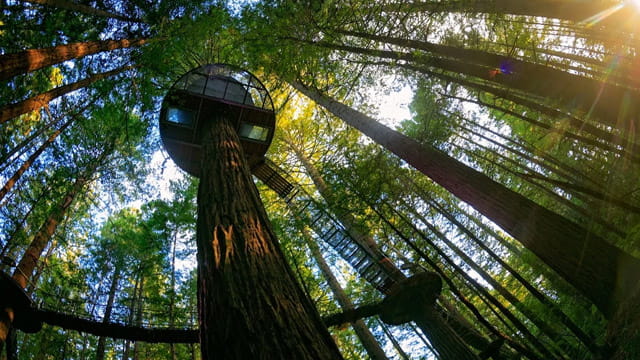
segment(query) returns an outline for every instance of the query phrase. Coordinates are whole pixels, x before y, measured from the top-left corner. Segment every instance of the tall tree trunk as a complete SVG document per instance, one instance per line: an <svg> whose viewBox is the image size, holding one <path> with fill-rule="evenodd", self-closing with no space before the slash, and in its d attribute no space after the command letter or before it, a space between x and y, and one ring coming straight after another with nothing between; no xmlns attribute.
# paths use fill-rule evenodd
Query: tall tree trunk
<svg viewBox="0 0 640 360"><path fill-rule="evenodd" d="M381 8L387 11L443 13L453 12L474 13L507 14L542 17L579 22L586 20L595 15L618 5L621 2L608 0L585 2L581 0L538 0L533 2L526 0L479 0L442 2L426 0L408 3L399 1L395 3L391 3ZM630 18L631 4L626 4L626 15L615 16L618 20Z"/></svg>
<svg viewBox="0 0 640 360"><path fill-rule="evenodd" d="M403 350L401 346L397 340L389 330L386 324L379 320L379 323L382 328L384 333L388 337L392 344L394 348L402 360L410 360L410 358L408 354Z"/></svg>
<svg viewBox="0 0 640 360"><path fill-rule="evenodd" d="M109 323L110 321L112 311L119 280L120 278L120 265L116 264L109 291L103 319L102 323ZM103 360L105 356L105 349L106 339L104 336L100 336L98 340L96 351L96 360Z"/></svg>
<svg viewBox="0 0 640 360"><path fill-rule="evenodd" d="M135 276L135 280L132 297L131 298L131 302L129 306L129 312L127 321L127 325L134 326L134 322L136 314L136 306L139 296L141 296L139 290L140 284L143 276L139 270ZM129 350L130 352L131 341L125 340L122 359L127 360L129 359Z"/></svg>
<svg viewBox="0 0 640 360"><path fill-rule="evenodd" d="M426 44L421 47L450 58L442 58L414 53L372 49L338 44L321 41L308 43L332 49L396 60L403 60L417 65L421 65L470 76L500 84L510 89L515 89L558 103L568 110L578 109L579 115L592 117L606 125L615 127L623 132L636 137L640 136L640 130L635 127L638 112L637 103L640 103L640 91L605 83L541 65L533 64L482 51L465 49L401 39L385 37L389 43L395 39L397 43Z"/></svg>
<svg viewBox="0 0 640 360"><path fill-rule="evenodd" d="M528 329L516 316L465 271L461 268L438 246L427 237L423 238L448 265L452 268L454 273L461 275L471 286L479 294L483 295L503 313L512 323L524 337L528 339L535 348L545 355L545 358L550 359L555 357L546 349L546 346L536 337ZM424 260L442 277L446 279L446 275L439 264L434 261L411 240L411 236L406 235L401 229L380 212L382 211L371 204L368 204L371 209L413 250ZM541 359L538 355L526 347L522 346L515 342L510 342L511 345L521 353L526 355L532 359ZM394 214L398 215L408 227L412 229L415 234L420 234L420 231L407 219L394 208L386 204Z"/></svg>
<svg viewBox="0 0 640 360"><path fill-rule="evenodd" d="M52 133L46 141L28 158L14 174L11 178L9 178L3 187L0 191L0 203L4 197L11 189L20 178L25 171L30 168L33 163L55 140L75 119L71 118L59 128L59 129Z"/></svg>
<svg viewBox="0 0 640 360"><path fill-rule="evenodd" d="M173 234L172 248L171 261L171 269L170 290L169 294L170 298L169 309L169 327L173 328L175 324L175 297L176 293L175 289L176 281L176 248L178 237L178 230L176 225ZM170 346L170 354L172 360L177 360L177 356L175 348L175 344L171 343Z"/></svg>
<svg viewBox="0 0 640 360"><path fill-rule="evenodd" d="M381 258L386 260L378 263L385 268L387 273L393 275L395 281L400 281L406 278L404 274L381 252L376 242L370 234L365 230L359 228L356 221L352 215L348 213L348 210L342 209L336 203L331 191L318 170L311 162L298 146L285 137L285 141L293 151L314 183L318 191L331 207L340 223L343 225L351 237L362 246L366 247L375 253L381 253ZM431 315L432 309L424 309L429 313L416 319L426 336L430 338L434 347L447 356L453 359L461 359L465 358L472 359L475 357L468 349L467 345L474 344L478 344L474 341L480 336L474 328L466 329L463 324L447 323L438 315ZM454 327L459 324L458 328L464 328L467 337L460 339L460 336L431 338L430 333L434 327ZM447 333L454 333L451 329L445 330L437 329L438 334ZM431 321L431 326L423 327L427 321ZM450 320L457 320L454 318L447 318Z"/></svg>
<svg viewBox="0 0 640 360"><path fill-rule="evenodd" d="M9 161L14 155L19 154L17 157L26 152L25 148L35 139L43 134L52 127L57 126L61 122L62 118L57 118L42 126L21 141L12 148L7 150L8 151L0 156L0 172L4 171L10 164L11 162Z"/></svg>
<svg viewBox="0 0 640 360"><path fill-rule="evenodd" d="M58 205L53 209L48 217L36 233L33 239L16 268L13 275L13 278L23 290L26 287L33 272L43 251L49 243L58 226L65 216L78 194L84 187L98 167L112 150L112 145L107 145L99 157L89 165L87 169L80 173L71 188L66 194ZM13 318L13 309L0 309L0 344L4 343Z"/></svg>
<svg viewBox="0 0 640 360"><path fill-rule="evenodd" d="M25 2L43 5L55 8L65 9L84 14L104 17L116 19L129 22L135 22L139 23L143 20L136 19L122 15L99 9L90 6L84 5L69 1L61 0L24 0Z"/></svg>
<svg viewBox="0 0 640 360"><path fill-rule="evenodd" d="M50 48L34 49L27 50L15 53L0 55L0 80L6 80L14 76L34 71L44 67L60 63L65 61L79 58L96 53L117 49L141 46L147 42L147 39L125 39L121 40L109 40L82 42L55 46Z"/></svg>
<svg viewBox="0 0 640 360"><path fill-rule="evenodd" d="M342 359L340 353L310 300L304 294L285 261L253 182L235 130L222 114L211 119L204 133L201 178L198 193L197 243L198 247L198 302L202 359L272 359L277 358L300 359Z"/></svg>
<svg viewBox="0 0 640 360"><path fill-rule="evenodd" d="M429 204L459 229L467 235L467 238L469 238L503 268L511 274L517 280L536 298L543 304L548 307L553 314L569 329L573 332L576 336L588 349L596 354L599 350L594 339L588 335L579 327L549 298L530 283L481 240L476 237L475 234L457 219L454 215L438 204L432 201ZM427 225L428 219L416 212L415 215L425 224Z"/></svg>
<svg viewBox="0 0 640 360"><path fill-rule="evenodd" d="M17 103L10 104L0 108L0 124L16 117L44 107L48 105L48 103L54 99L67 94L73 91L86 87L95 82L114 75L118 74L135 67L136 66L125 66L106 72L94 75L88 78L83 79L77 82L59 87Z"/></svg>
<svg viewBox="0 0 640 360"><path fill-rule="evenodd" d="M354 309L354 305L349 298L334 275L329 266L326 262L318 245L312 240L311 236L306 229L303 229L303 237L321 271L326 279L335 297L343 311L349 311ZM388 359L385 353L367 326L361 318L351 323L354 331L360 340L370 358L376 360L384 360Z"/></svg>
<svg viewBox="0 0 640 360"><path fill-rule="evenodd" d="M499 111L505 114L519 119L543 129L547 130L549 134L557 133L567 138L573 139L587 145L597 147L605 151L616 153L636 163L640 164L640 155L636 155L640 150L640 145L636 144L628 144L628 150L624 148L620 149L614 144L598 139L594 139L573 133L564 129L559 128L554 124L548 124L534 119L523 114L492 103L480 100L476 100L454 96L444 95L448 98L455 99L460 101L472 103ZM469 122L466 118L461 117L464 121Z"/></svg>
<svg viewBox="0 0 640 360"><path fill-rule="evenodd" d="M144 293L145 277L143 273L140 277L139 283L138 296L136 300L135 313L135 326L141 327L144 314L143 315ZM143 343L140 341L134 341L133 352L133 360L139 360L141 355Z"/></svg>
<svg viewBox="0 0 640 360"><path fill-rule="evenodd" d="M633 257L565 218L548 210L434 148L423 145L377 122L373 119L355 110L297 82L292 82L293 86L329 111L395 154L493 221L534 253L595 304L608 319L638 290L637 276L640 272L640 259Z"/></svg>
<svg viewBox="0 0 640 360"><path fill-rule="evenodd" d="M533 100L499 87L480 83L438 72L431 71L426 68L408 64L398 64L398 66L443 80L459 84L467 88L476 90L491 94L498 98L504 99L515 104L521 105L554 119L567 120L570 125L579 132L585 132L607 143L620 145L630 149L629 151L634 153L633 149L637 149L638 145L634 143L633 137L626 137L603 130L585 121L570 115L551 106L545 105ZM537 126L542 126L536 123Z"/></svg>
<svg viewBox="0 0 640 360"><path fill-rule="evenodd" d="M376 253L381 253L381 258L389 260L379 262L380 265L385 268L386 273L392 275L394 281L399 281L405 278L401 271L385 256L381 252L376 242L373 238L366 230L360 229L354 217L346 211L337 206L329 188L316 167L311 162L300 148L290 139L286 135L283 139L294 153L296 157L302 164L305 170L312 180L316 188L320 194L331 207L337 218L351 237L362 246L367 248Z"/></svg>

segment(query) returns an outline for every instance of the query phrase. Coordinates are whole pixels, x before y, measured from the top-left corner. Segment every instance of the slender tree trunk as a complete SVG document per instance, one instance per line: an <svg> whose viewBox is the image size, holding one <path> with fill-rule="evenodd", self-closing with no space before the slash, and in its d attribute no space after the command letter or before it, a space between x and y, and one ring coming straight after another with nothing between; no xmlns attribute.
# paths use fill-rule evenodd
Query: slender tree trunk
<svg viewBox="0 0 640 360"><path fill-rule="evenodd" d="M171 270L170 289L169 320L169 327L173 328L175 324L175 298L176 292L175 288L176 282L176 248L178 236L178 230L176 225L173 234L172 248L171 261ZM170 346L170 352L172 360L177 360L177 355L175 349L175 344L171 343Z"/></svg>
<svg viewBox="0 0 640 360"><path fill-rule="evenodd" d="M34 71L44 67L70 60L101 52L124 48L135 47L143 45L147 42L147 39L125 39L121 40L112 40L94 41L68 44L47 48L26 50L21 52L0 55L0 80L5 80L17 75Z"/></svg>
<svg viewBox="0 0 640 360"><path fill-rule="evenodd" d="M135 326L142 327L143 314L144 294L145 277L143 273L140 277L139 283L138 296L136 300L135 311ZM141 341L134 341L133 350L133 360L139 360L141 355L143 345Z"/></svg>
<svg viewBox="0 0 640 360"><path fill-rule="evenodd" d="M116 75L130 69L134 68L136 66L125 66L110 71L94 75L88 78L83 79L77 82L59 87L17 103L10 104L0 108L0 124L16 117L39 109L48 105L48 103L54 99L62 96L79 89L86 87L95 82L111 76Z"/></svg>
<svg viewBox="0 0 640 360"><path fill-rule="evenodd" d="M24 0L26 2L43 5L55 8L65 9L84 14L89 15L111 18L129 22L133 22L140 23L144 21L137 19L131 18L126 16L95 8L90 6L84 5L69 1L59 0Z"/></svg>
<svg viewBox="0 0 640 360"><path fill-rule="evenodd" d="M527 177L520 173L505 165L489 159L485 156L464 148L457 146L469 156L478 158L483 160L498 168L502 169L506 173L510 173L519 178L523 181L539 189L548 196L560 204L573 211L583 219L588 219L587 221L595 223L601 226L604 230L616 235L623 238L627 235L614 225L599 217L594 218L593 213L590 213L588 207L578 205L566 198L558 194L548 187L546 187L535 181L531 177ZM514 160L498 153L498 156L507 162L519 166L521 165ZM579 193L578 196L573 195L578 199L585 200ZM464 137L457 135L463 140L470 141ZM478 146L482 148L479 144Z"/></svg>
<svg viewBox="0 0 640 360"><path fill-rule="evenodd" d="M616 6L620 2L611 0L586 2L579 0L538 0L533 2L526 0L480 0L440 2L427 0L408 3L400 1L386 5L382 8L386 11L419 12L439 13L444 12L482 13L519 15L552 18L577 22L583 21L601 12ZM631 4L627 4L626 15L623 19L628 18ZM616 16L619 22L621 20Z"/></svg>
<svg viewBox="0 0 640 360"><path fill-rule="evenodd" d="M402 360L410 360L410 358L408 354L403 350L401 346L397 340L389 330L386 324L385 324L381 321L379 321L380 326L382 327L383 331L387 337L388 337L392 344L394 348Z"/></svg>
<svg viewBox="0 0 640 360"><path fill-rule="evenodd" d="M21 177L22 175L33 163L55 140L75 119L71 118L65 123L57 130L49 136L49 138L32 154L14 174L11 178L9 178L3 187L0 191L0 203L4 197Z"/></svg>
<svg viewBox="0 0 640 360"><path fill-rule="evenodd" d="M640 164L640 156L633 154L640 151L640 145L636 144L629 144L628 150L618 148L615 144L590 138L557 128L554 124L549 124L533 119L515 111L510 110L498 105L488 103L484 101L470 99L447 95L447 97L461 101L472 103L485 107L488 107L519 119L543 129L548 130L549 133L559 133L564 137L576 140L586 145L590 145L601 149L607 151L619 154L624 157L629 159L634 162Z"/></svg>
<svg viewBox="0 0 640 360"><path fill-rule="evenodd" d="M140 283L142 278L142 275L140 271L137 271L135 278L135 282L131 299L131 302L129 306L129 312L127 322L127 324L133 326L136 314L136 305L138 300ZM129 354L131 343L129 340L125 340L122 359L127 360L129 359Z"/></svg>
<svg viewBox="0 0 640 360"><path fill-rule="evenodd" d="M300 149L293 142L285 140L294 152L311 178L322 197L329 203L340 222L355 241L368 248L372 251L381 254L382 259L389 259L380 250L377 244L373 238L366 230L362 230L356 225L356 221L347 210L341 208L334 200L331 191L318 170ZM453 359L462 359L463 354L468 358L474 358L474 356L468 349L468 345L464 340L469 341L475 345L476 335L476 330L472 328L466 329L463 324L450 323L446 322L438 315L431 315L432 309L424 309L430 314L425 314L417 319L422 330L428 338L434 327L455 327L459 329L463 329L468 336L462 339L458 336L446 338L447 337L430 338L433 344L441 353L448 354ZM392 274L395 281L400 281L406 278L404 274L389 260L380 262L380 265L385 267L387 273ZM436 335L446 333L453 333L452 329L446 330L438 329ZM431 321L432 325L423 328L427 321ZM446 343L441 342L448 339ZM456 319L446 318L450 320Z"/></svg>
<svg viewBox="0 0 640 360"><path fill-rule="evenodd" d="M441 258L452 267L454 272L462 276L478 293L483 295L492 303L507 317L523 336L529 340L534 347L544 354L547 359L555 358L546 348L515 315L476 281L472 278L462 269L445 253L428 238L423 238L436 252ZM370 208L379 215L379 216L400 238L436 271L441 275L444 273L440 268L440 266L435 262L423 251L397 226L384 216L379 209L369 204ZM533 359L541 359L540 357L527 348L513 342L512 345L522 353ZM391 210L402 219L405 224L413 230L417 235L421 232L407 219L393 208L389 206Z"/></svg>
<svg viewBox="0 0 640 360"><path fill-rule="evenodd" d="M565 178L570 181L565 181L553 179L550 174L540 173L533 168L523 165L509 157L498 152L501 158L513 163L518 167L523 168L524 173L517 172L514 168L511 172L522 179L529 182L533 179L541 180L561 188L575 198L585 203L585 206L592 204L594 199L599 202L617 206L630 212L640 213L640 207L635 206L628 203L621 199L616 199L611 195L606 194L588 187L576 184L577 180L574 175L580 176L584 179L588 179L586 175L582 175L579 171L575 170L573 174L557 169L546 162L539 159L531 153L525 153L494 140L472 129L460 125L459 128L485 141L493 144L511 153L516 155L522 160L529 163L536 164L550 173ZM487 151L491 151L489 148L482 145L478 145L472 140L463 136L459 135L459 137L474 144ZM589 216L585 210L584 213L588 218Z"/></svg>
<svg viewBox="0 0 640 360"><path fill-rule="evenodd" d="M354 309L354 305L342 288L326 262L318 245L314 242L306 229L303 229L303 237L321 271L326 279L335 297L343 311L349 311ZM351 323L356 334L360 340L370 358L376 360L380 359L384 360L388 359L384 351L380 346L375 338L367 326L361 318Z"/></svg>
<svg viewBox="0 0 640 360"><path fill-rule="evenodd" d="M438 55L445 54L451 57L447 59L413 53L372 49L343 45L321 41L308 43L326 48L389 59L406 61L417 65L421 65L470 76L500 84L510 89L516 89L560 104L568 110L579 110L580 115L592 116L602 123L616 128L632 136L640 137L640 130L633 125L637 118L638 110L637 105L640 101L640 92L576 75L541 65L534 64L476 50L472 50L429 44L430 51L439 50ZM413 41L398 39L413 44ZM480 65L476 59L480 60Z"/></svg>
<svg viewBox="0 0 640 360"><path fill-rule="evenodd" d="M550 310L565 326L572 331L581 342L593 353L597 353L599 349L596 345L594 339L588 335L580 328L554 303L545 295L523 277L512 267L508 264L481 240L476 237L471 230L464 225L452 214L443 207L434 202L430 202L429 204L459 229L466 234L468 239L470 239L485 252L496 262L507 271L527 289L530 293ZM415 214L423 224L428 224L428 219L417 212Z"/></svg>
<svg viewBox="0 0 640 360"><path fill-rule="evenodd" d="M16 154L22 154L26 152L26 150L22 151L28 145L35 139L46 132L50 127L57 126L61 122L61 118L54 120L43 126L42 126L27 137L23 139L20 143L15 146L2 155L0 157L0 172L4 171L10 164L9 160ZM20 158L20 155L16 156Z"/></svg>
<svg viewBox="0 0 640 360"><path fill-rule="evenodd" d="M520 195L432 147L424 146L357 111L297 82L292 82L293 86L329 111L395 154L489 218L529 249L593 302L606 317L611 317L622 303L631 297L638 289L637 275L640 271L640 259L631 256L574 223Z"/></svg>
<svg viewBox="0 0 640 360"><path fill-rule="evenodd" d="M546 335L552 341L556 341L562 339L558 332L543 320L501 284L492 277L480 266L463 251L458 247L433 225L423 217L416 214L421 222L435 235L443 242L461 259L473 270L479 274L481 278L494 288L500 295L510 303L536 326L540 329L541 333ZM421 232L423 238L428 236Z"/></svg>
<svg viewBox="0 0 640 360"><path fill-rule="evenodd" d="M109 323L110 321L112 311L116 293L120 277L120 265L116 264L109 291L103 319L102 323ZM105 351L106 337L100 336L98 340L96 351L96 360L104 360L105 355Z"/></svg>
<svg viewBox="0 0 640 360"><path fill-rule="evenodd" d="M567 120L570 125L576 130L590 134L602 140L606 143L616 144L633 149L639 145L634 144L633 137L625 137L601 129L585 121L570 115L551 106L545 105L533 100L499 87L487 85L438 72L431 71L426 68L408 64L398 64L398 66L443 80L459 84L467 88L484 92L509 101L515 104L521 105L545 115L553 119ZM539 123L534 125L540 126Z"/></svg>
<svg viewBox="0 0 640 360"><path fill-rule="evenodd" d="M231 359L342 359L341 355L311 302L304 294L284 259L253 182L235 130L224 116L219 115L210 121L204 133L201 178L198 194L197 242L198 246L198 289L201 349L203 360L218 358Z"/></svg>
<svg viewBox="0 0 640 360"><path fill-rule="evenodd" d="M34 236L32 241L19 262L14 272L13 278L21 288L26 288L29 280L32 275L34 270L43 251L49 243L58 226L65 216L78 194L90 179L97 168L111 151L112 147L108 145L103 151L101 155L79 175L69 191L65 195L62 200L54 209ZM6 311L0 311L0 344L6 340L7 333L13 319L13 313L12 309L3 309Z"/></svg>
<svg viewBox="0 0 640 360"><path fill-rule="evenodd" d="M356 221L353 216L336 204L329 188L317 168L311 162L299 147L291 141L285 135L284 140L299 160L312 180L316 188L323 198L331 207L337 218L351 237L362 246L375 253L379 253L381 258L389 260L379 262L380 265L385 268L385 272L391 275L394 281L399 281L405 278L404 274L381 252L376 242L370 234L365 230L359 228Z"/></svg>

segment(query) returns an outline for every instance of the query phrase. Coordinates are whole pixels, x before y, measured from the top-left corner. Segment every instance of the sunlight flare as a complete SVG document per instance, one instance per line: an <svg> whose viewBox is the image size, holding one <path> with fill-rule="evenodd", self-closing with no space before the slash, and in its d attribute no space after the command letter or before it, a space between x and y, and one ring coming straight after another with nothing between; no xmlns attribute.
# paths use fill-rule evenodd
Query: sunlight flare
<svg viewBox="0 0 640 360"><path fill-rule="evenodd" d="M594 15L580 22L587 27L591 27L597 24L620 10L625 7L625 3L620 3L613 6ZM633 0L634 4L640 3L640 0Z"/></svg>

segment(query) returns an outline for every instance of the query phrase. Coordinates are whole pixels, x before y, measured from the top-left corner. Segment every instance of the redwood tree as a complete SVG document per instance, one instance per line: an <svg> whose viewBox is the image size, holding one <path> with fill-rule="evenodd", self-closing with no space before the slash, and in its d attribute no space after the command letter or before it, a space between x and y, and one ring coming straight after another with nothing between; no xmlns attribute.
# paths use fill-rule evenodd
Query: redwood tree
<svg viewBox="0 0 640 360"><path fill-rule="evenodd" d="M629 301L638 289L636 274L640 273L640 260L626 253L571 221L547 209L494 181L485 175L471 168L430 146L424 145L379 123L362 113L294 80L292 86L337 116L404 160L500 226L534 253L597 306L607 318L611 318L625 302Z"/></svg>
<svg viewBox="0 0 640 360"><path fill-rule="evenodd" d="M341 355L310 300L304 294L285 261L253 182L235 129L224 116L219 115L210 122L203 141L203 158L198 196L197 246L198 250L198 290L201 350L203 359L342 359Z"/></svg>
<svg viewBox="0 0 640 360"><path fill-rule="evenodd" d="M47 48L25 50L20 52L0 55L0 80L5 80L17 75L34 71L44 67L70 60L101 52L124 48L140 46L146 43L147 39L124 39L120 40L110 40L94 41L75 43L60 45Z"/></svg>

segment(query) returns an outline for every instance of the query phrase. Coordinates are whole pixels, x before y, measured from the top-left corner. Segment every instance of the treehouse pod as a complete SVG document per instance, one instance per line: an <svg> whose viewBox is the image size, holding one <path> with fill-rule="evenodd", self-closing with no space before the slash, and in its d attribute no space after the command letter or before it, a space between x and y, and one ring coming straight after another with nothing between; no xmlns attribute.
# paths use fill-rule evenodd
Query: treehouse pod
<svg viewBox="0 0 640 360"><path fill-rule="evenodd" d="M179 167L191 175L199 177L202 154L201 149L203 130L208 121L214 121L215 115L223 113L231 122L238 134L248 165L252 167L261 162L272 140L275 126L275 115L272 101L263 84L254 76L248 72L225 64L209 64L195 69L182 76L172 87L163 100L160 117L160 134L165 148L171 157Z"/></svg>

